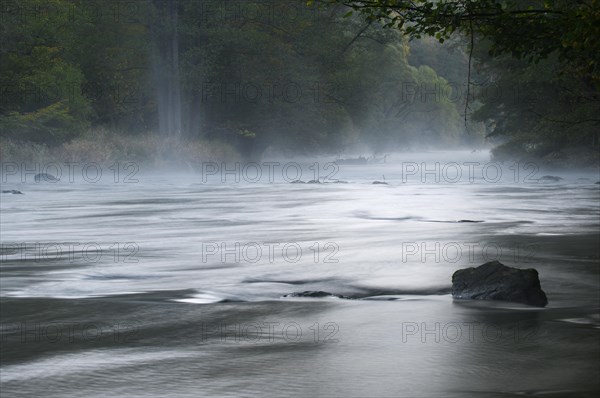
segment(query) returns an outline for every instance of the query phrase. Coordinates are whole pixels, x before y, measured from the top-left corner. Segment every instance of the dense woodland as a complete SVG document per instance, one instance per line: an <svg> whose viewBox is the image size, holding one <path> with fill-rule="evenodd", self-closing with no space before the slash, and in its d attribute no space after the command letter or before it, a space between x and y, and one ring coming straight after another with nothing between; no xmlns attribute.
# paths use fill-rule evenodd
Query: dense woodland
<svg viewBox="0 0 600 398"><path fill-rule="evenodd" d="M492 146L497 159L538 159L557 165L588 165L598 161L600 123L598 53L600 6L598 1L382 1L305 1L142 0L89 2L74 0L23 0L2 3L0 35L0 129L3 158L34 157L50 153L97 160L116 158L140 160L171 154L190 160L218 157L260 158L266 153L307 154L377 153L417 149Z"/></svg>

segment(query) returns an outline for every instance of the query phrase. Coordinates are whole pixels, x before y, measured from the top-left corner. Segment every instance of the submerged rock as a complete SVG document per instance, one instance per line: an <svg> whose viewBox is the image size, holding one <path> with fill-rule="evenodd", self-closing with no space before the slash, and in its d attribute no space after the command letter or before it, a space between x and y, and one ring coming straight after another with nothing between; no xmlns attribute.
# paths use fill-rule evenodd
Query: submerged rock
<svg viewBox="0 0 600 398"><path fill-rule="evenodd" d="M305 291L303 292L296 292L289 294L283 296L286 297L306 297L317 298L328 297L345 298L344 296L336 295L328 292L322 291Z"/></svg>
<svg viewBox="0 0 600 398"><path fill-rule="evenodd" d="M59 179L50 174L44 173L39 173L40 174L36 174L34 177L35 182L47 181L48 182L55 182L59 181Z"/></svg>
<svg viewBox="0 0 600 398"><path fill-rule="evenodd" d="M481 223L484 221L479 220L475 220L463 219L464 220L459 220L458 223Z"/></svg>
<svg viewBox="0 0 600 398"><path fill-rule="evenodd" d="M563 180L563 178L556 176L547 175L545 176L540 177L538 181L541 182L558 182L562 180Z"/></svg>
<svg viewBox="0 0 600 398"><path fill-rule="evenodd" d="M375 181L371 184L376 185L390 185L386 182L380 181Z"/></svg>
<svg viewBox="0 0 600 398"><path fill-rule="evenodd" d="M290 182L292 184L340 184L342 183L347 185L348 181L338 180L329 181L311 180L304 182L306 181L299 180L295 180Z"/></svg>
<svg viewBox="0 0 600 398"><path fill-rule="evenodd" d="M358 158L356 158L336 159L335 162L339 165L364 165L368 164L368 159L363 156L359 156Z"/></svg>
<svg viewBox="0 0 600 398"><path fill-rule="evenodd" d="M17 190L3 190L2 193L11 194L24 194L21 191Z"/></svg>
<svg viewBox="0 0 600 398"><path fill-rule="evenodd" d="M520 269L508 267L497 261L492 261L475 268L467 268L456 271L452 277L452 297L459 299L498 300L522 303L534 306L543 307L547 305L547 297L541 288L538 273L535 269Z"/></svg>

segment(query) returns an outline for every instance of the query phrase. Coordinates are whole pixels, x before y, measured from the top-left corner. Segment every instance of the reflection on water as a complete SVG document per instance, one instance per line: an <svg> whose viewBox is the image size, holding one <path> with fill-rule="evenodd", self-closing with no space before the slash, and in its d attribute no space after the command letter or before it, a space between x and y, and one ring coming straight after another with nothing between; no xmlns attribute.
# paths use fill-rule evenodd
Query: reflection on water
<svg viewBox="0 0 600 398"><path fill-rule="evenodd" d="M195 173L140 173L135 184L107 181L46 184L3 182L3 189L19 189L26 195L2 195L2 337L2 391L9 395L106 396L174 395L179 396L486 396L520 394L542 396L584 396L598 391L599 320L599 188L594 175L572 174L555 183L537 183L526 169L505 164L497 180L482 154L430 154L439 164L398 156L385 164L327 169L320 163L322 182L342 180L349 183L290 184L288 176L275 173L256 182L241 178L239 184L209 168ZM506 303L453 302L448 292L453 271L493 259L518 268L536 267L550 303L546 310ZM351 298L283 298L287 294L311 290ZM314 178L314 162L297 162L306 181ZM450 173L454 163L461 165L462 178ZM374 180L385 180L389 185L372 185ZM463 166L467 158L478 166Z"/></svg>

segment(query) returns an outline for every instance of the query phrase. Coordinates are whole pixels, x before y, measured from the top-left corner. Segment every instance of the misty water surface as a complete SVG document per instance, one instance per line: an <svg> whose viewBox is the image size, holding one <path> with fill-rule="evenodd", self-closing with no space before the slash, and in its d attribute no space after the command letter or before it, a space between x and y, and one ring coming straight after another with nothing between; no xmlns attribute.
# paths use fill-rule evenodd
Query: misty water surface
<svg viewBox="0 0 600 398"><path fill-rule="evenodd" d="M557 183L537 180L547 173L532 166L503 164L497 177L486 153L453 152L412 155L395 154L384 164L330 168L330 159L279 159L272 179L261 164L262 179L218 172L213 168L177 172L152 172L141 167L131 183L116 182L109 169L96 184L75 176L74 182L38 183L10 175L2 189L20 189L25 195L2 195L2 391L10 396L160 396L247 396L259 394L267 396L510 396L517 393L544 396L590 396L598 391L599 318L598 247L600 191L596 174L586 172L563 174ZM544 309L515 304L453 301L450 292L453 271L497 259L510 266L537 269L550 304ZM304 182L313 179L317 161L322 184L295 184L280 170L292 161L300 165ZM318 298L284 297L290 293L321 290L337 296ZM461 164L461 178L449 168Z"/></svg>

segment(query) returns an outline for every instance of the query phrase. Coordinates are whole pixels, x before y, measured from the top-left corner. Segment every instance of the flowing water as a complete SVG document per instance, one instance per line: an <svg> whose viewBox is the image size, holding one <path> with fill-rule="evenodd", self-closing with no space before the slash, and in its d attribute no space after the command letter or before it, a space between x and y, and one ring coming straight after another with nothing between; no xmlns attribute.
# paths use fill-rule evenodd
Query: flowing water
<svg viewBox="0 0 600 398"><path fill-rule="evenodd" d="M195 171L160 173L147 171L126 163L103 169L101 178L63 168L61 181L36 183L26 170L3 169L3 189L18 189L25 195L1 195L1 356L0 379L2 396L291 396L364 397L595 396L600 390L600 282L599 278L600 188L597 173L560 174L562 180L538 180L545 174L532 164L492 164L485 153L451 152L393 156L384 164L333 166L324 161L291 161L245 165L194 164ZM550 304L544 309L509 303L453 300L450 294L452 272L496 259L515 268L536 268ZM320 297L294 297L289 294L320 290L333 295ZM290 184L298 177L304 181L320 178L322 184Z"/></svg>

